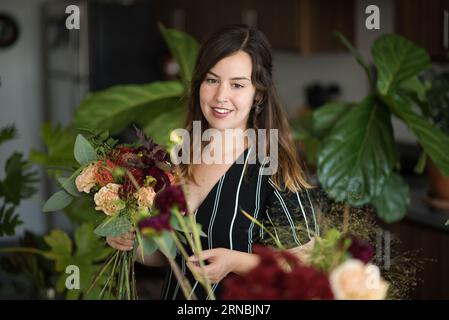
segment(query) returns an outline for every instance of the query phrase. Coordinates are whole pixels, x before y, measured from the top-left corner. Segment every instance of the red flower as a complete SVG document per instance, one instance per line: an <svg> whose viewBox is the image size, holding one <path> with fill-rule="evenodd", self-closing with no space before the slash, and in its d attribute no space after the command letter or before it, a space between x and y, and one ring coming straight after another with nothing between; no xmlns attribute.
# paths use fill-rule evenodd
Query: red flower
<svg viewBox="0 0 449 320"><path fill-rule="evenodd" d="M274 300L287 299L291 300L318 299L334 299L333 294L331 290L328 278L325 274L311 267L303 266L299 262L294 256L287 252L276 252L270 249L255 245L254 250L260 257L260 263L245 275L241 276L232 275L227 278L224 283L224 294L222 298L227 299L264 300ZM285 261L291 268L291 272L280 266L279 261Z"/></svg>
<svg viewBox="0 0 449 320"><path fill-rule="evenodd" d="M156 195L154 203L156 208L158 209L161 214L171 214L171 211L176 205L181 212L187 212L187 206L186 201L183 190L180 186L167 186L161 191Z"/></svg>
<svg viewBox="0 0 449 320"><path fill-rule="evenodd" d="M146 176L151 176L156 179L156 184L153 189L157 192L167 186L171 184L170 179L166 173L162 170L156 167L152 167L148 169L147 169L145 173Z"/></svg>
<svg viewBox="0 0 449 320"><path fill-rule="evenodd" d="M104 186L110 183L114 182L112 171L116 166L113 162L108 159L104 160L106 161L99 160L96 165L94 172L95 172L95 177L97 181L100 186Z"/></svg>
<svg viewBox="0 0 449 320"><path fill-rule="evenodd" d="M369 262L373 258L374 254L374 248L368 243L360 239L353 235L350 235L351 243L350 247L348 248L348 252L350 253L353 258L358 259L365 263L365 264Z"/></svg>
<svg viewBox="0 0 449 320"><path fill-rule="evenodd" d="M159 215L151 217L146 218L142 220L138 223L138 227L140 231L142 234L146 234L154 232L160 232L164 230L170 230L172 229L170 223L169 224L170 219L170 215L168 214L159 214Z"/></svg>

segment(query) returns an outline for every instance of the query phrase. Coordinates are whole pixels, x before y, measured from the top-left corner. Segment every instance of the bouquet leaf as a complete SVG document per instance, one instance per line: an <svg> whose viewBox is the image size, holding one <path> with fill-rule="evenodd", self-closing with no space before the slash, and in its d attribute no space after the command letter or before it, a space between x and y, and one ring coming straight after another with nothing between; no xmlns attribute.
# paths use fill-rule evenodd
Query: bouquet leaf
<svg viewBox="0 0 449 320"><path fill-rule="evenodd" d="M46 212L51 212L60 210L68 206L73 201L74 197L70 194L67 192L63 190L61 190L52 195L46 202L43 207L43 211Z"/></svg>
<svg viewBox="0 0 449 320"><path fill-rule="evenodd" d="M115 237L127 232L132 228L132 224L128 217L124 214L118 214L108 218L97 227L93 232L99 236L106 237L106 236Z"/></svg>
<svg viewBox="0 0 449 320"><path fill-rule="evenodd" d="M83 135L79 134L78 135L75 142L74 150L74 154L75 158L80 165L86 165L96 160L97 160L97 154L95 150L88 140L83 136Z"/></svg>

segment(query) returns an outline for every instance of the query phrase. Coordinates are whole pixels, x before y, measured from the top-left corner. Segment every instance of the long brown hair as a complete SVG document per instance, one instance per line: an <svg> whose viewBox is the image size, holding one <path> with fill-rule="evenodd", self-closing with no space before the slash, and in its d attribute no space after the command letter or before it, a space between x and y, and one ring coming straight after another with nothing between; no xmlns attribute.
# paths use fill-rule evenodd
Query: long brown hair
<svg viewBox="0 0 449 320"><path fill-rule="evenodd" d="M255 129L264 129L268 132L272 129L278 129L278 170L272 177L273 181L278 188L285 189L295 192L304 187L311 188L304 177L304 173L300 166L297 154L285 112L278 99L272 76L272 57L270 45L264 34L257 29L241 24L232 24L224 27L210 35L200 48L191 82L188 100L188 107L185 126L192 138L193 121L201 121L202 132L210 127L201 110L199 95L200 87L210 69L222 59L240 51L244 51L251 57L252 65L252 71L251 80L256 89L254 105L251 109L247 127ZM181 171L185 177L194 181L192 160L187 164L181 164ZM269 141L267 141L265 154L269 155ZM192 144L190 146L192 152Z"/></svg>

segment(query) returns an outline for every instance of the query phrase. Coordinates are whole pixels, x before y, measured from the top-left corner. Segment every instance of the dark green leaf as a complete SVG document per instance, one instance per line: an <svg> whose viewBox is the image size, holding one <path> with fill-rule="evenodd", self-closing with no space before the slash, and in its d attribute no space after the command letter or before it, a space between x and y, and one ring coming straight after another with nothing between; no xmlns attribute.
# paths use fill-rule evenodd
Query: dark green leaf
<svg viewBox="0 0 449 320"><path fill-rule="evenodd" d="M336 124L329 135L321 142L318 158L318 177L323 187L334 200L341 201L346 201L353 205L360 205L369 203L372 198L380 194L383 185L391 172L395 158L393 131L388 108L371 96L369 96L358 105L354 106L349 113Z"/></svg>
<svg viewBox="0 0 449 320"><path fill-rule="evenodd" d="M393 91L404 81L419 74L423 70L430 66L430 58L426 51L422 48L397 34L381 35L375 42L372 50L372 54L378 71L378 75L377 88L381 94L385 95Z"/></svg>
<svg viewBox="0 0 449 320"><path fill-rule="evenodd" d="M416 136L427 154L446 176L449 176L449 137L437 127L421 116L415 113L407 103L403 99L396 95L392 97L388 96L383 97L386 102L398 117L400 117L408 126Z"/></svg>
<svg viewBox="0 0 449 320"><path fill-rule="evenodd" d="M21 199L29 198L36 192L35 183L38 181L37 176L37 172L30 170L30 165L26 161L22 160L22 153L14 152L7 160L5 166L5 172L6 176L3 182L1 183L0 192L5 198L5 202L11 203L17 206L20 204Z"/></svg>
<svg viewBox="0 0 449 320"><path fill-rule="evenodd" d="M15 228L23 223L20 219L18 214L14 214L14 212L15 207L11 206L7 207L4 203L0 209L0 237L6 235L10 236L14 235L15 231Z"/></svg>
<svg viewBox="0 0 449 320"><path fill-rule="evenodd" d="M347 114L351 109L354 105L347 104L341 103L332 102L322 106L313 112L313 135L319 138L324 138L341 118Z"/></svg>
<svg viewBox="0 0 449 320"><path fill-rule="evenodd" d="M184 90L183 85L178 81L167 81L165 82L157 82L141 85L122 85L114 86L108 89L90 94L81 104L76 111L75 116L75 127L81 127L103 129L108 129L112 135L120 132L127 127L137 118L143 115L154 107L159 105L163 100L181 96Z"/></svg>
<svg viewBox="0 0 449 320"><path fill-rule="evenodd" d="M181 78L187 86L190 82L192 77L196 59L199 51L199 45L197 41L189 35L183 32L172 29L167 29L161 24L159 24L159 28L171 53L176 60L180 68Z"/></svg>
<svg viewBox="0 0 449 320"><path fill-rule="evenodd" d="M424 151L421 151L418 161L414 169L414 172L418 174L422 174L424 171L426 163L426 155Z"/></svg>
<svg viewBox="0 0 449 320"><path fill-rule="evenodd" d="M17 133L14 125L9 125L11 126L6 126L1 128L0 133L0 144L4 143L6 141L14 139L16 137Z"/></svg>
<svg viewBox="0 0 449 320"><path fill-rule="evenodd" d="M407 209L410 203L410 194L408 186L398 174L392 173L386 183L384 184L382 192L377 198L373 199L372 203L376 207L378 216L383 220L388 223L399 221L406 215Z"/></svg>

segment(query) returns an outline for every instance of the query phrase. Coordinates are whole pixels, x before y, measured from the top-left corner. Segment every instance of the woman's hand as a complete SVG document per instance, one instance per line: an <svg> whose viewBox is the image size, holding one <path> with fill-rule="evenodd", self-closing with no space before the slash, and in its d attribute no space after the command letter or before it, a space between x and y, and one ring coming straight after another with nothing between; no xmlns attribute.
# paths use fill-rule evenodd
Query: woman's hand
<svg viewBox="0 0 449 320"><path fill-rule="evenodd" d="M259 261L256 255L223 248L215 248L217 249L204 250L201 255L203 260L207 260L209 264L204 267L206 275L210 282L215 283L219 282L231 272L239 274L245 273L255 266ZM203 277L202 271L196 256L190 256L188 264L189 268L195 273L202 277Z"/></svg>
<svg viewBox="0 0 449 320"><path fill-rule="evenodd" d="M133 249L134 243L135 235L133 231L129 231L129 232L123 234L117 237L106 237L106 241L108 245L115 249L123 251L129 251Z"/></svg>

